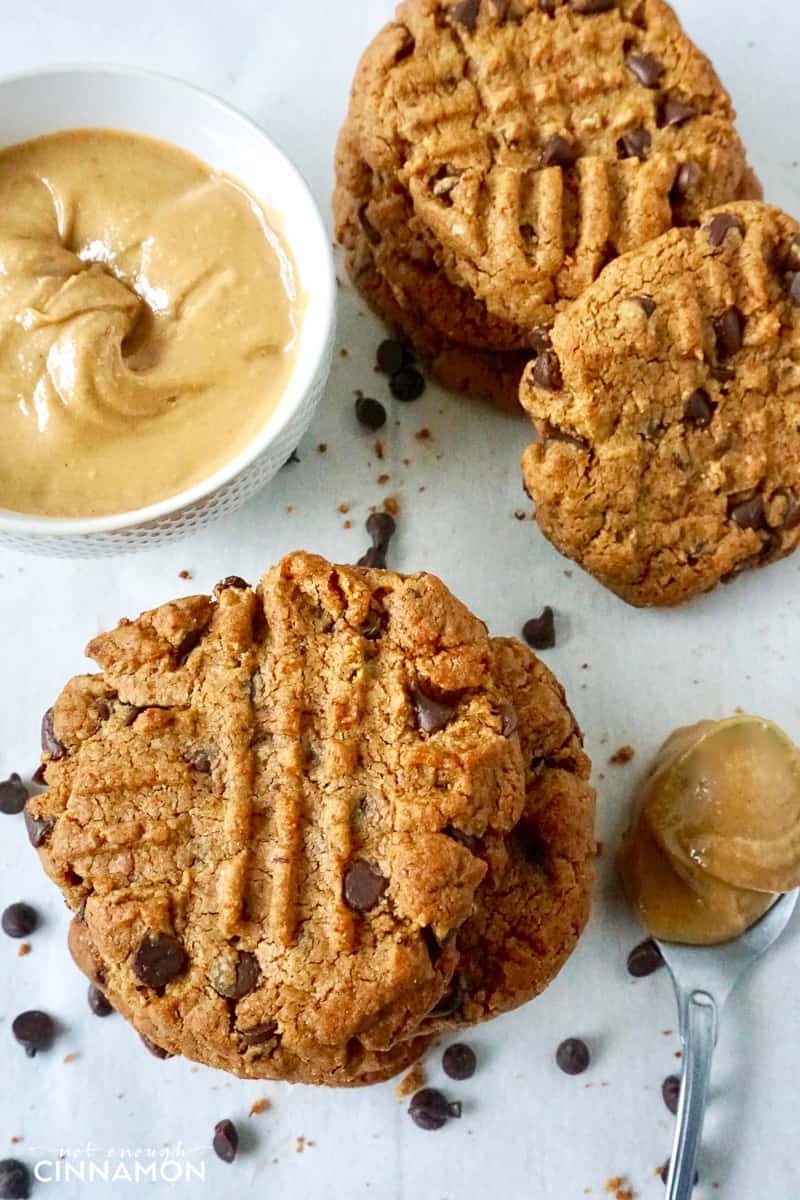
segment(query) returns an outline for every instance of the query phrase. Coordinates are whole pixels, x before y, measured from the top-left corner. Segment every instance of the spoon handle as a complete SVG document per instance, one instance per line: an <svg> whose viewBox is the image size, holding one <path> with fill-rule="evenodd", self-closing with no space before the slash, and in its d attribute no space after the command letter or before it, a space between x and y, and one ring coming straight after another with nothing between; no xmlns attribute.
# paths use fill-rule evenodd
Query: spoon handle
<svg viewBox="0 0 800 1200"><path fill-rule="evenodd" d="M717 1036L718 1014L717 1004L710 994L700 989L680 997L681 1032L684 1049L684 1060L676 1130L666 1188L666 1200L690 1200L694 1186L696 1164L702 1133L710 1076L712 1056Z"/></svg>

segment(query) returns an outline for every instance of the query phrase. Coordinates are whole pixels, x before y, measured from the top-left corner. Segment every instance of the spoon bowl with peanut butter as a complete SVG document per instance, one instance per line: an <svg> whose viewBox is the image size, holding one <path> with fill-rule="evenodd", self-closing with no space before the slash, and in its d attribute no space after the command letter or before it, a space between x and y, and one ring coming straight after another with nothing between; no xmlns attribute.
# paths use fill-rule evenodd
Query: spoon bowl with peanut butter
<svg viewBox="0 0 800 1200"><path fill-rule="evenodd" d="M619 853L619 866L627 895L639 918L658 945L674 982L684 1056L674 1145L667 1178L666 1200L687 1200L692 1194L719 1020L726 1001L742 977L783 932L795 908L800 884L800 751L780 729L762 718L739 714L725 721L704 721L673 733L659 751L635 798L633 818Z"/></svg>

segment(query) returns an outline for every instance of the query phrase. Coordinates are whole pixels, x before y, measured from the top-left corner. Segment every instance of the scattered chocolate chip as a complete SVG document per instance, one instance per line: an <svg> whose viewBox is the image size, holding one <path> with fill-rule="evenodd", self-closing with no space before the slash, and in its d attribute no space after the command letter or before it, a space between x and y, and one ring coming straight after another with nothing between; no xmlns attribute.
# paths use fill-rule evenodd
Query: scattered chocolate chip
<svg viewBox="0 0 800 1200"><path fill-rule="evenodd" d="M266 1021L244 1029L237 1029L236 1032L248 1046L255 1046L267 1044L277 1038L278 1028L276 1021Z"/></svg>
<svg viewBox="0 0 800 1200"><path fill-rule="evenodd" d="M707 228L708 239L711 246L717 248L721 246L725 239L728 232L733 229L738 229L740 233L744 234L744 226L739 218L729 213L718 213L712 219Z"/></svg>
<svg viewBox="0 0 800 1200"><path fill-rule="evenodd" d="M104 993L93 983L88 986L87 997L89 1007L93 1014L100 1018L104 1018L113 1013L114 1009Z"/></svg>
<svg viewBox="0 0 800 1200"><path fill-rule="evenodd" d="M53 1019L47 1014L38 1010L31 1010L22 1013L15 1018L12 1024L12 1033L16 1040L23 1046L28 1057L34 1057L38 1051L47 1050L51 1045L55 1036L55 1025Z"/></svg>
<svg viewBox="0 0 800 1200"><path fill-rule="evenodd" d="M348 866L344 878L343 891L345 903L353 910L359 912L367 912L378 904L388 885L388 881L374 865L364 860L357 860Z"/></svg>
<svg viewBox="0 0 800 1200"><path fill-rule="evenodd" d="M216 979L211 982L218 994L228 999L237 1001L243 998L255 990L259 983L261 976L260 966L255 955L249 952L240 952L233 976L224 980Z"/></svg>
<svg viewBox="0 0 800 1200"><path fill-rule="evenodd" d="M8 815L16 815L24 809L28 796L28 790L17 773L12 773L9 778L0 782L0 813Z"/></svg>
<svg viewBox="0 0 800 1200"><path fill-rule="evenodd" d="M30 843L34 848L38 848L42 845L53 828L55 823L55 819L46 817L36 818L26 805L24 812L24 819Z"/></svg>
<svg viewBox="0 0 800 1200"><path fill-rule="evenodd" d="M211 772L212 766L211 759L207 751L203 750L196 750L186 756L186 763L200 774L207 774Z"/></svg>
<svg viewBox="0 0 800 1200"><path fill-rule="evenodd" d="M786 274L785 279L787 290L787 294L794 305L800 305L800 271L791 271Z"/></svg>
<svg viewBox="0 0 800 1200"><path fill-rule="evenodd" d="M666 1185L670 1167L670 1160L668 1159L661 1168L659 1173L662 1182ZM696 1169L693 1183L693 1187L696 1187L699 1181L699 1173Z"/></svg>
<svg viewBox="0 0 800 1200"><path fill-rule="evenodd" d="M716 341L717 356L721 359L726 359L734 355L741 349L745 319L738 307L730 306L715 318L712 322Z"/></svg>
<svg viewBox="0 0 800 1200"><path fill-rule="evenodd" d="M357 562L358 566L369 568L385 570L387 566L385 547L371 547L366 552Z"/></svg>
<svg viewBox="0 0 800 1200"><path fill-rule="evenodd" d="M212 1145L215 1153L224 1162L230 1164L234 1162L237 1154L239 1143L238 1129L230 1119L224 1119L215 1125Z"/></svg>
<svg viewBox="0 0 800 1200"><path fill-rule="evenodd" d="M681 1082L679 1077L674 1075L670 1075L662 1082L662 1096L665 1106L674 1116L677 1112L681 1087Z"/></svg>
<svg viewBox="0 0 800 1200"><path fill-rule="evenodd" d="M454 19L471 31L475 29L481 5L481 0L460 0L451 10L451 14Z"/></svg>
<svg viewBox="0 0 800 1200"><path fill-rule="evenodd" d="M629 301L637 304L642 310L648 319L653 313L657 306L655 301L652 297L645 295L633 295L628 297Z"/></svg>
<svg viewBox="0 0 800 1200"><path fill-rule="evenodd" d="M672 203L678 203L697 187L702 177L702 170L697 163L689 161L682 164L677 170L671 193Z"/></svg>
<svg viewBox="0 0 800 1200"><path fill-rule="evenodd" d="M735 497L729 499L728 508L728 515L740 528L755 530L763 525L765 514L764 498L758 494L751 498L738 502Z"/></svg>
<svg viewBox="0 0 800 1200"><path fill-rule="evenodd" d="M535 649L541 650L553 648L556 643L554 612L550 606L546 606L539 617L529 619L524 625L522 631L523 636L528 645Z"/></svg>
<svg viewBox="0 0 800 1200"><path fill-rule="evenodd" d="M665 964L658 945L651 939L646 939L633 948L627 958L627 970L630 975L637 978L649 976Z"/></svg>
<svg viewBox="0 0 800 1200"><path fill-rule="evenodd" d="M678 127L690 119L694 118L697 114L697 109L679 98L667 96L661 105L659 111L658 123L660 127Z"/></svg>
<svg viewBox="0 0 800 1200"><path fill-rule="evenodd" d="M417 686L412 690L411 697L414 706L418 730L430 734L438 732L446 727L452 719L458 706L438 701Z"/></svg>
<svg viewBox="0 0 800 1200"><path fill-rule="evenodd" d="M223 579L215 585L214 592L218 593L226 589L230 589L245 590L249 588L247 581L240 577L235 575L231 575Z"/></svg>
<svg viewBox="0 0 800 1200"><path fill-rule="evenodd" d="M2 929L11 938L25 938L31 935L39 925L39 919L36 910L26 903L18 902L7 907L2 914Z"/></svg>
<svg viewBox="0 0 800 1200"><path fill-rule="evenodd" d="M656 87L664 69L663 64L654 56L648 53L631 50L625 57L625 66L632 72L642 85L648 88Z"/></svg>
<svg viewBox="0 0 800 1200"><path fill-rule="evenodd" d="M445 1073L449 1078L459 1081L469 1079L474 1075L477 1065L477 1061L475 1053L469 1045L462 1043L457 1043L448 1047L445 1051L442 1058L442 1066Z"/></svg>
<svg viewBox="0 0 800 1200"><path fill-rule="evenodd" d="M386 512L371 513L366 522L366 529L373 541L373 545L387 547L396 530L396 524L392 515Z"/></svg>
<svg viewBox="0 0 800 1200"><path fill-rule="evenodd" d="M652 137L648 130L642 127L638 127L628 131L620 137L617 144L619 158L626 159L635 157L643 161L645 160L652 144Z"/></svg>
<svg viewBox="0 0 800 1200"><path fill-rule="evenodd" d="M382 239L381 234L372 223L367 214L367 203L360 205L358 212L358 216L359 222L367 238L368 242L372 245L377 245L381 243Z"/></svg>
<svg viewBox="0 0 800 1200"><path fill-rule="evenodd" d="M30 1172L26 1166L18 1160L10 1159L2 1159L0 1163L0 1200L26 1200L30 1197L32 1184Z"/></svg>
<svg viewBox="0 0 800 1200"><path fill-rule="evenodd" d="M556 1062L559 1068L565 1073L572 1076L581 1074L586 1071L590 1063L590 1050L584 1041L578 1038L568 1038L559 1045L556 1052Z"/></svg>
<svg viewBox="0 0 800 1200"><path fill-rule="evenodd" d="M150 1054L160 1060L166 1060L175 1056L172 1053L159 1046L144 1034L139 1034L141 1041Z"/></svg>
<svg viewBox="0 0 800 1200"><path fill-rule="evenodd" d="M361 396L355 400L355 411L358 422L367 429L375 431L383 427L386 421L386 410L380 402L373 398Z"/></svg>
<svg viewBox="0 0 800 1200"><path fill-rule="evenodd" d="M377 366L382 372L391 376L397 373L412 362L411 355L404 343L396 339L385 339L379 345L377 351Z"/></svg>
<svg viewBox="0 0 800 1200"><path fill-rule="evenodd" d="M132 969L137 978L148 987L163 988L185 969L188 959L185 949L177 939L166 933L147 933L143 939L133 958Z"/></svg>
<svg viewBox="0 0 800 1200"><path fill-rule="evenodd" d="M555 351L550 348L540 353L533 366L533 378L535 383L544 390L556 392L562 388L563 382L559 359Z"/></svg>
<svg viewBox="0 0 800 1200"><path fill-rule="evenodd" d="M396 399L403 402L411 402L422 396L426 386L424 377L415 367L408 367L397 372L390 378L390 390Z"/></svg>
<svg viewBox="0 0 800 1200"><path fill-rule="evenodd" d="M425 1088L415 1094L410 1103L408 1112L415 1124L423 1130L437 1130L443 1127L450 1118L460 1118L462 1113L462 1107L460 1102L449 1102L440 1091L430 1088Z"/></svg>
<svg viewBox="0 0 800 1200"><path fill-rule="evenodd" d="M51 760L59 760L67 754L66 748L56 737L54 731L54 711L52 707L47 710L42 719L41 726L41 742L42 750L50 755Z"/></svg>
<svg viewBox="0 0 800 1200"><path fill-rule="evenodd" d="M616 8L616 0L570 0L570 8L576 13L583 15L591 15L606 12Z"/></svg>
<svg viewBox="0 0 800 1200"><path fill-rule="evenodd" d="M530 346L538 355L551 348L550 327L546 326L539 326L532 330L530 336Z"/></svg>
<svg viewBox="0 0 800 1200"><path fill-rule="evenodd" d="M698 387L688 398L684 414L685 421L699 428L705 428L710 424L714 411L714 406L706 390Z"/></svg>
<svg viewBox="0 0 800 1200"><path fill-rule="evenodd" d="M571 142L559 134L553 134L545 143L542 149L541 166L546 167L554 166L566 169L573 166L577 157L577 151Z"/></svg>

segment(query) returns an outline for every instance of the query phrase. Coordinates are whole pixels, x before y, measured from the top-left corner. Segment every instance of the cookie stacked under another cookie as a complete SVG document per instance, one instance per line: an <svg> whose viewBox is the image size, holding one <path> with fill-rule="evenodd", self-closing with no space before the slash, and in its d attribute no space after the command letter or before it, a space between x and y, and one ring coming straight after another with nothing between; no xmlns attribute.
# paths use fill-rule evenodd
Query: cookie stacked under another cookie
<svg viewBox="0 0 800 1200"><path fill-rule="evenodd" d="M339 567L300 552L282 561L253 592L241 579L225 579L212 598L200 595L168 604L95 639L88 648L103 672L71 680L44 721L43 734L48 791L28 801L28 834L75 915L70 941L77 961L152 1046L244 1075L350 1086L390 1076L416 1058L434 1033L487 1018L522 1003L545 987L570 953L588 916L593 856L593 797L579 732L552 674L519 642L494 638L435 578Z"/></svg>
<svg viewBox="0 0 800 1200"><path fill-rule="evenodd" d="M664 0L408 0L367 50L359 66L337 152L336 223L354 281L376 310L411 339L444 383L515 408L522 365L541 349L543 332L560 309L592 283L609 262L675 226L696 222L707 207L761 194L733 124L733 108L710 63L691 42Z"/></svg>

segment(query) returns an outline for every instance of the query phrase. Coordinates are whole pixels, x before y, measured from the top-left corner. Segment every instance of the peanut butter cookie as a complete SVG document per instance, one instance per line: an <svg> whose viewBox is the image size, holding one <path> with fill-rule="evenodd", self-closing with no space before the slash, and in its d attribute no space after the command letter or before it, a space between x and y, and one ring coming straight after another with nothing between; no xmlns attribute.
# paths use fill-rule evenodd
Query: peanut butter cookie
<svg viewBox="0 0 800 1200"><path fill-rule="evenodd" d="M760 566L791 553L800 540L800 224L777 209L758 202L731 204L705 214L698 228L673 230L612 265L553 325L550 345L526 371L521 395L542 439L523 454L523 474L543 532L560 549L633 605L675 605L750 567Z"/></svg>
<svg viewBox="0 0 800 1200"><path fill-rule="evenodd" d="M335 566L302 552L285 558L253 591L241 579L225 579L212 597L196 596L165 605L94 639L88 649L103 671L70 681L42 725L48 791L28 801L28 834L75 915L70 943L77 961L152 1046L246 1076L349 1085L387 1077L411 1063L438 1028L491 1017L541 991L568 956L587 917L591 881L593 798L579 735L557 682L524 646L496 639L434 578Z"/></svg>

